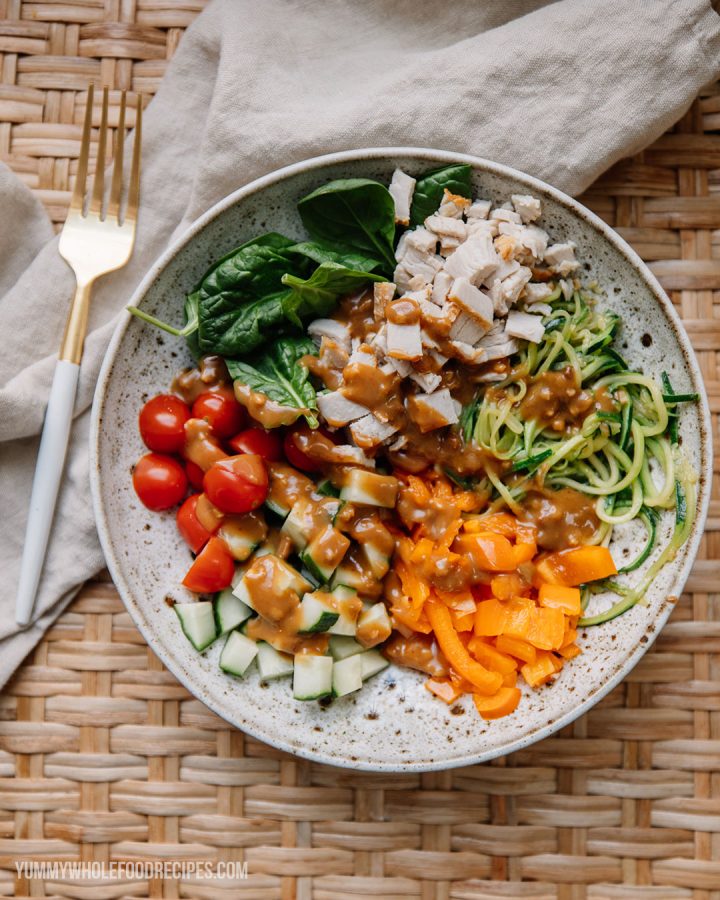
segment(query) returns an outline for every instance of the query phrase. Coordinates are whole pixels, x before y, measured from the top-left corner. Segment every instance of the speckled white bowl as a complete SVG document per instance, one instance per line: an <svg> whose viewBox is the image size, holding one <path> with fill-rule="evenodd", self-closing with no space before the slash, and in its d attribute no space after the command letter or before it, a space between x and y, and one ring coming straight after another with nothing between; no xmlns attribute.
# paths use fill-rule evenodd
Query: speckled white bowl
<svg viewBox="0 0 720 900"><path fill-rule="evenodd" d="M575 240L588 279L596 279L607 291L607 305L623 314L622 352L633 365L655 375L667 369L677 390L699 392L703 399L682 412L683 446L700 477L698 514L693 533L673 563L665 567L648 594L648 602L609 624L581 633L582 654L566 666L554 685L525 693L516 713L490 724L479 719L467 697L450 709L424 690L422 675L392 666L357 693L325 707L293 700L288 680L261 686L256 673L241 681L218 670L219 642L201 656L187 643L165 598L188 596L179 585L191 559L176 530L173 513L152 514L137 501L131 485L131 466L144 451L136 426L139 407L148 396L167 390L174 372L192 361L181 339L174 339L126 314L110 344L97 389L91 440L93 497L99 533L110 571L128 609L150 646L187 689L233 725L277 747L317 761L365 770L422 771L475 763L519 749L562 728L601 699L632 669L654 640L682 590L702 535L708 500L711 471L709 412L698 364L673 306L641 259L610 228L576 201L538 180L504 166L469 156L417 148L380 148L337 153L290 166L243 187L213 207L153 266L131 302L165 321L180 322L183 297L214 260L263 230L275 230L299 237L304 235L295 204L303 195L333 178L363 176L387 182L397 165L413 174L452 161L472 164L475 194L502 202L513 192L532 193L544 199L543 225L555 240ZM615 548L618 554L631 551L641 536L627 531ZM664 522L666 537L672 523Z"/></svg>

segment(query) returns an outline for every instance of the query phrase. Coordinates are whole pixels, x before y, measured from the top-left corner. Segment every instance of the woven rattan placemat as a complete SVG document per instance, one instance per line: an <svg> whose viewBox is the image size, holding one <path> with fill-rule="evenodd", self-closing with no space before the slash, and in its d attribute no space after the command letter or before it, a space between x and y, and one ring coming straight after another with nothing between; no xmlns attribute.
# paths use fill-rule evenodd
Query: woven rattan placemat
<svg viewBox="0 0 720 900"><path fill-rule="evenodd" d="M364 775L298 761L233 731L186 693L148 650L108 580L89 583L0 696L0 895L44 897L218 897L421 900L520 898L542 900L720 900L720 593L720 504L715 500L698 562L685 594L652 651L629 677L594 710L555 737L488 765L418 776ZM0 0L0 156L36 191L58 223L63 220L79 146L84 91L91 79L152 94L182 33L203 5L202 0ZM698 352L715 416L720 409L720 118L720 88L706 91L677 126L643 153L614 167L582 199L627 238L652 267L676 303ZM17 877L16 860L105 860L248 861L248 880L157 879L57 881Z"/></svg>

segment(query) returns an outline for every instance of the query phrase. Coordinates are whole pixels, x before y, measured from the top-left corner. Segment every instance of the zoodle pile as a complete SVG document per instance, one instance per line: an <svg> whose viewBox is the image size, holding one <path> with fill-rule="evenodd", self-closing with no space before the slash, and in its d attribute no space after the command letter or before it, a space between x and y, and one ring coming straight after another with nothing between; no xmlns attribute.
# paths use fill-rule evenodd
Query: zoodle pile
<svg viewBox="0 0 720 900"><path fill-rule="evenodd" d="M449 705L469 694L484 720L511 714L521 701L523 684L533 690L551 681L582 650L577 638L640 603L656 576L688 538L695 515L697 476L680 446L679 409L697 395L676 390L666 372L659 379L632 369L617 349L622 317L606 309L600 285L581 282L572 241L550 243L538 198L515 194L503 202L473 196L470 166L452 165L414 177L397 169L388 188L370 179L346 179L321 186L297 203L307 235L300 241L273 232L253 238L215 263L184 301L185 325L172 327L133 307L133 314L186 340L197 364L177 374L170 391L147 400L140 413L140 434L149 450L132 472L141 503L157 511L177 508L177 527L193 556L182 584L190 593L171 601L185 635L200 653L222 638L217 664L231 677L290 678L295 699L326 701L352 694L391 662L426 674L425 688ZM617 553L618 534L631 527L645 534L634 557Z"/></svg>

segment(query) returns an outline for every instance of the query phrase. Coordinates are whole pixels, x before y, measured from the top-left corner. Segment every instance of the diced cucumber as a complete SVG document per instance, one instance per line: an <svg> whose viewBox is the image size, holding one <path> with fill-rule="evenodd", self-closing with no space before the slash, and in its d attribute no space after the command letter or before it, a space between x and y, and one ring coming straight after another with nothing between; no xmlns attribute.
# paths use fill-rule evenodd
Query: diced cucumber
<svg viewBox="0 0 720 900"><path fill-rule="evenodd" d="M279 652L268 643L264 642L258 642L257 664L260 676L262 680L267 681L283 677L292 674L294 667L293 657L286 653Z"/></svg>
<svg viewBox="0 0 720 900"><path fill-rule="evenodd" d="M249 558L261 542L232 528L221 527L217 532L217 536L223 539L233 557L238 561L242 562Z"/></svg>
<svg viewBox="0 0 720 900"><path fill-rule="evenodd" d="M270 512L282 519L285 519L290 512L290 508L283 505L276 500L268 496L265 501L264 505Z"/></svg>
<svg viewBox="0 0 720 900"><path fill-rule="evenodd" d="M346 482L340 493L340 499L356 503L388 508L394 508L397 499L398 481L395 477L379 474L358 468L350 470L346 478Z"/></svg>
<svg viewBox="0 0 720 900"><path fill-rule="evenodd" d="M228 588L216 595L214 602L214 611L218 634L221 635L233 630L253 615L253 610L233 593L232 589Z"/></svg>
<svg viewBox="0 0 720 900"><path fill-rule="evenodd" d="M183 632L196 650L202 651L217 639L216 625L213 610L213 603L209 601L196 601L198 602L180 603L174 604L173 608L178 616Z"/></svg>
<svg viewBox="0 0 720 900"><path fill-rule="evenodd" d="M297 654L294 660L293 687L293 697L298 700L310 700L319 699L331 695L332 691L332 679L333 661L331 657L306 654Z"/></svg>
<svg viewBox="0 0 720 900"><path fill-rule="evenodd" d="M282 594L289 590L293 590L300 596L310 588L310 584L298 571L283 560L273 554L266 554L253 562L233 590L234 595L253 610L257 611L247 586L247 576L253 569L255 565L272 566L272 580L273 588L278 594Z"/></svg>
<svg viewBox="0 0 720 900"><path fill-rule="evenodd" d="M296 548L301 551L305 549L309 541L315 527L312 504L307 498L300 498L293 506L285 520L281 529L282 533L286 534L293 542Z"/></svg>
<svg viewBox="0 0 720 900"><path fill-rule="evenodd" d="M365 648L352 637L341 635L331 635L329 643L329 649L332 656L335 660L341 660L353 655L365 652Z"/></svg>
<svg viewBox="0 0 720 900"><path fill-rule="evenodd" d="M350 540L331 525L329 525L316 534L305 549L301 552L300 556L307 569L323 583L327 583L350 546Z"/></svg>
<svg viewBox="0 0 720 900"><path fill-rule="evenodd" d="M333 693L336 697L340 697L362 688L362 654L356 654L335 662L332 669L332 687Z"/></svg>
<svg viewBox="0 0 720 900"><path fill-rule="evenodd" d="M356 634L357 640L366 647L372 647L387 639L391 635L392 627L385 603L379 602L361 612L357 622Z"/></svg>
<svg viewBox="0 0 720 900"><path fill-rule="evenodd" d="M227 673L240 677L244 675L258 654L258 644L238 631L230 631L227 640L221 654L219 662L220 668Z"/></svg>
<svg viewBox="0 0 720 900"><path fill-rule="evenodd" d="M361 660L362 681L366 680L387 668L389 664L388 660L377 650L372 649L359 654L358 658Z"/></svg>
<svg viewBox="0 0 720 900"><path fill-rule="evenodd" d="M347 586L359 592L366 588L366 583L362 573L351 567L341 563L332 575L331 586L333 590L339 586Z"/></svg>
<svg viewBox="0 0 720 900"><path fill-rule="evenodd" d="M312 593L305 594L300 605L300 625L298 629L298 633L317 633L326 631L339 619L339 612L334 608L332 595L319 591Z"/></svg>
<svg viewBox="0 0 720 900"><path fill-rule="evenodd" d="M337 621L333 624L329 630L331 634L354 637L355 633L357 618L357 613L353 614L349 607L350 605L348 601L354 600L357 596L357 590L343 585L341 585L333 589L332 593L339 616Z"/></svg>
<svg viewBox="0 0 720 900"><path fill-rule="evenodd" d="M368 563L369 568L375 578L381 579L386 575L390 567L390 558L372 543L362 544L362 549Z"/></svg>
<svg viewBox="0 0 720 900"><path fill-rule="evenodd" d="M337 498L339 495L339 490L332 483L329 479L325 479L318 483L315 492L323 496L329 496Z"/></svg>

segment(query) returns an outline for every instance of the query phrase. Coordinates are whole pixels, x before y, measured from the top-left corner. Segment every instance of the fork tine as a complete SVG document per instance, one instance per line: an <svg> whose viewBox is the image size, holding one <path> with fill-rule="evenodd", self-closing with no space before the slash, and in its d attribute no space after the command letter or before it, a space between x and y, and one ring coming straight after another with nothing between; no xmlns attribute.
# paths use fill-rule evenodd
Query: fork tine
<svg viewBox="0 0 720 900"><path fill-rule="evenodd" d="M94 179L92 196L88 212L100 214L102 210L104 191L104 175L106 152L107 126L108 102L108 87L103 88L103 102L100 131Z"/></svg>
<svg viewBox="0 0 720 900"><path fill-rule="evenodd" d="M134 223L137 217L137 213L139 200L139 190L142 132L142 95L138 95L134 141L131 174L125 220Z"/></svg>
<svg viewBox="0 0 720 900"><path fill-rule="evenodd" d="M91 129L94 89L92 82L88 88L80 154L74 189L71 201L70 209L74 212L81 212L85 191L91 135Z"/></svg>
<svg viewBox="0 0 720 900"><path fill-rule="evenodd" d="M119 223L119 215L122 187L124 142L125 132L126 91L122 90L121 103L116 138L116 149L114 162L110 196L107 214L107 218L115 218Z"/></svg>

